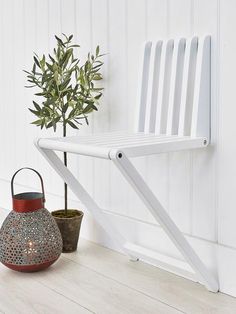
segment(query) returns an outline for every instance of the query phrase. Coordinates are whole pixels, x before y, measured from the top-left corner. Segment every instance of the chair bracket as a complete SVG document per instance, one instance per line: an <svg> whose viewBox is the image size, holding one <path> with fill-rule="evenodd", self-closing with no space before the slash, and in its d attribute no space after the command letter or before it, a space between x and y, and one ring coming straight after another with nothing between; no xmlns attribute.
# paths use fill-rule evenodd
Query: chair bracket
<svg viewBox="0 0 236 314"><path fill-rule="evenodd" d="M176 225L169 216L164 208L148 186L132 163L126 156L124 152L115 150L111 150L109 154L110 158L136 192L153 216L158 222L195 273L200 282L204 284L209 291L216 292L219 290L218 282L213 275L206 267L190 245ZM130 250L126 240L118 230L114 226L107 216L78 181L61 160L53 150L40 147L39 141L36 141L36 146L40 152L59 175L63 179L78 198L92 214L95 219L99 224L122 250L134 260L134 250Z"/></svg>

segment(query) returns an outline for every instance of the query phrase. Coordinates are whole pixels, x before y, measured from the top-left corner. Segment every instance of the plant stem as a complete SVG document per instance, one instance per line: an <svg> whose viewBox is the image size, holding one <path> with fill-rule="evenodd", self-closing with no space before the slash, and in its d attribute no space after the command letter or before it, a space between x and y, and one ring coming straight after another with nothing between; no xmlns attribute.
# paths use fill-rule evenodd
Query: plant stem
<svg viewBox="0 0 236 314"><path fill-rule="evenodd" d="M66 183L64 183L64 206L65 214L67 217L68 203L68 188ZM64 158L64 164L67 168L67 152L63 152ZM63 137L66 137L66 125L67 124L63 123Z"/></svg>

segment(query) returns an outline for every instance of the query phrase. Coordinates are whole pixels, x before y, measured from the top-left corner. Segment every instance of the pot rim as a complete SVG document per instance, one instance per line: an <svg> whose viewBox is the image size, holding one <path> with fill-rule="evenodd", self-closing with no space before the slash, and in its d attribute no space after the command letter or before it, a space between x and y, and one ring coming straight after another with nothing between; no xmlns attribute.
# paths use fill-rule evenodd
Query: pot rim
<svg viewBox="0 0 236 314"><path fill-rule="evenodd" d="M71 209L71 208L67 210L74 210L78 212L80 214L73 217L58 217L53 215L53 213L60 211L64 211L64 209L60 209L52 211L51 214L54 218L62 220L65 219L67 220L72 219L70 220L75 219L79 219L83 217L84 216L84 212L80 210L76 209Z"/></svg>

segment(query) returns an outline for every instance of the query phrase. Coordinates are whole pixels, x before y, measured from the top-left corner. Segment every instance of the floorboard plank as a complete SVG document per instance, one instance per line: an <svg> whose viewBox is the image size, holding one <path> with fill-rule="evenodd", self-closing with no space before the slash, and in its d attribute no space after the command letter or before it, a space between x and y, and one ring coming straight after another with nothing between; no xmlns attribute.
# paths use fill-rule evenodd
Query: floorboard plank
<svg viewBox="0 0 236 314"><path fill-rule="evenodd" d="M59 261L47 270L42 272L29 274L20 273L9 270L0 264L0 313L13 314L22 313L26 314L30 313L49 314L55 313L76 314L90 313L103 314L170 314L186 313L191 314L236 314L236 299L220 293L216 294L209 292L202 286L142 262L130 262L126 256L88 241L80 239L78 251L70 254L63 254ZM5 218L7 211L1 210L0 215L0 222Z"/></svg>
<svg viewBox="0 0 236 314"><path fill-rule="evenodd" d="M183 313L161 302L134 290L86 267L78 264L63 257L58 261L54 266L44 272L31 274L33 279L76 302L98 314L157 314L176 314Z"/></svg>
<svg viewBox="0 0 236 314"><path fill-rule="evenodd" d="M62 314L91 314L92 312L82 307L77 303L50 289L44 285L34 280L34 274L16 272L8 269L0 264L0 313L9 314L55 314L53 313Z"/></svg>
<svg viewBox="0 0 236 314"><path fill-rule="evenodd" d="M216 294L209 292L201 285L185 279L142 262L130 262L128 257L88 241L80 239L79 247L77 252L65 255L64 257L76 262L80 265L84 265L110 278L126 285L131 288L148 295L155 299L170 305L184 312L194 314L203 314L207 313L222 314L236 314L236 299L221 293Z"/></svg>

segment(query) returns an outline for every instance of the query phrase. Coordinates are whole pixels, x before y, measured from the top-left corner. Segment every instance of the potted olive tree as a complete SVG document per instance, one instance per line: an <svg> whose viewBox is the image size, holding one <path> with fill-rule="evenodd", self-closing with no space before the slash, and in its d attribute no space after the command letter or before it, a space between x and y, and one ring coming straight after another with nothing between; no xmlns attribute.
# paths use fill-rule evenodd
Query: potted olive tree
<svg viewBox="0 0 236 314"><path fill-rule="evenodd" d="M72 43L73 35L67 36L64 33L62 38L55 36L57 45L54 49L52 55L44 56L40 57L34 53L33 60L33 66L31 71L25 71L27 74L28 88L37 88L38 90L35 96L39 97L40 101L33 101L33 108L28 109L38 118L32 124L45 129L53 128L55 132L59 123L62 128L62 133L65 138L68 126L77 130L84 122L88 125L88 114L97 109L102 93L103 88L96 86L95 82L103 79L100 71L103 64L98 45L95 54L88 53L86 60L81 66L79 58L75 54L80 46ZM64 209L53 211L52 214L56 221L62 234L63 242L63 252L71 252L76 250L83 213L81 211L68 208L68 193L67 184L64 182ZM63 152L64 165L67 166L67 153Z"/></svg>

